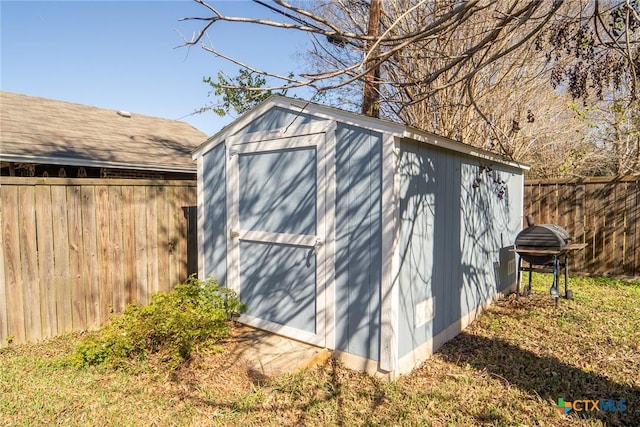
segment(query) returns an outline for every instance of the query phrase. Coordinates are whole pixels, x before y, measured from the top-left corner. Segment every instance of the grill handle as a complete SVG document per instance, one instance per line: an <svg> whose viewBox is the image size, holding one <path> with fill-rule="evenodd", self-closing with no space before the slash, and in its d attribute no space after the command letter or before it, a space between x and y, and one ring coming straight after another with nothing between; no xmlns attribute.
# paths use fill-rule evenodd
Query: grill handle
<svg viewBox="0 0 640 427"><path fill-rule="evenodd" d="M532 215L527 215L526 217L527 225L530 227L535 225L535 223L534 219Z"/></svg>

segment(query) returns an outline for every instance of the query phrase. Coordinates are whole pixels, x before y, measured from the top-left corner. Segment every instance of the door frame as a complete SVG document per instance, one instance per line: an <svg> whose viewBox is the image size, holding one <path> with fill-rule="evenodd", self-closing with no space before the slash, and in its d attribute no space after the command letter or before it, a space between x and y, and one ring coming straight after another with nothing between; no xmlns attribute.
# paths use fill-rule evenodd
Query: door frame
<svg viewBox="0 0 640 427"><path fill-rule="evenodd" d="M227 287L239 293L240 289L240 241L243 240L304 246L317 249L316 262L316 324L314 333L243 314L238 320L242 323L322 347L335 348L335 200L336 196L335 173L336 121L323 120L318 122L266 131L261 131L232 136L225 141L227 170L226 177L227 231L228 242L227 255ZM240 229L239 216L239 175L238 158L240 154L276 151L308 147L316 147L316 236L244 230ZM321 239L321 245L316 247L317 239Z"/></svg>

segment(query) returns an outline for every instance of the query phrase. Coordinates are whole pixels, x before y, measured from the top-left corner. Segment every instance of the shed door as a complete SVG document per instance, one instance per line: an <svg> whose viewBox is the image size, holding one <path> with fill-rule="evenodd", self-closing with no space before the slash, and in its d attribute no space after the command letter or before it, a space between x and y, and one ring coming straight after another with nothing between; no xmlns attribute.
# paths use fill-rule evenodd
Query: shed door
<svg viewBox="0 0 640 427"><path fill-rule="evenodd" d="M327 251L325 245L327 235L325 222L326 174L325 142L327 127L325 123L319 133L317 126L306 126L287 132L290 136L283 136L282 132L262 132L231 138L227 141L228 173L227 177L229 246L228 261L228 286L236 291L249 310L239 319L244 323L321 346L326 346L326 332L325 321L327 316L325 264Z"/></svg>

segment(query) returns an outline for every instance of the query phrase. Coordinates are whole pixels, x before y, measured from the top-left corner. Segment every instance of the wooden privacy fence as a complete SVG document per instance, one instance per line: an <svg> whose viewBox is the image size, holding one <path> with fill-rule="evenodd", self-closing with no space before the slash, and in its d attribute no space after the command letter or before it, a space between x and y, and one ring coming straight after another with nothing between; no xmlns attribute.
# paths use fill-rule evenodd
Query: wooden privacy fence
<svg viewBox="0 0 640 427"><path fill-rule="evenodd" d="M574 255L569 270L592 275L611 275L640 276L640 222L638 218L640 206L639 194L640 176L617 178L591 178L576 180L550 181L529 181L525 182L524 213L533 215L536 223L555 223L567 229L575 242L588 244L585 250Z"/></svg>
<svg viewBox="0 0 640 427"><path fill-rule="evenodd" d="M0 181L0 347L9 341L18 342L33 341L63 333L99 327L113 312L121 312L128 302L147 303L152 292L167 290L198 269L191 261L196 259L195 225L196 181L169 181L2 177Z"/></svg>

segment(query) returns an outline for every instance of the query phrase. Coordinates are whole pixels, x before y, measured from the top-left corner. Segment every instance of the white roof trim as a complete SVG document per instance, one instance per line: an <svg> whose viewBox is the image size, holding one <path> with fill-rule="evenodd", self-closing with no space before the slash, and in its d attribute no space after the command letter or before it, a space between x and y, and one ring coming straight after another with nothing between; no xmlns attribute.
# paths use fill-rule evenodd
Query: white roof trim
<svg viewBox="0 0 640 427"><path fill-rule="evenodd" d="M46 164L63 165L93 167L100 167L126 169L146 170L167 172L196 173L197 169L195 164L192 168L161 165L156 165L120 162L92 160L73 158L41 156L4 154L0 154L0 160L8 162Z"/></svg>
<svg viewBox="0 0 640 427"><path fill-rule="evenodd" d="M430 133L407 127L403 133L402 137L431 145L440 147L474 157L484 159L493 162L507 165L527 171L530 169L530 166L524 163L505 159L493 153L453 140Z"/></svg>
<svg viewBox="0 0 640 427"><path fill-rule="evenodd" d="M320 116L325 116L329 119L338 121L346 124L369 128L384 133L389 133L399 137L407 126L384 119L369 117L361 114L343 110L333 107L310 103L310 102L297 99L292 99L280 96L276 97L275 101L280 101L276 104L286 107L298 107L302 112L307 111L308 113Z"/></svg>
<svg viewBox="0 0 640 427"><path fill-rule="evenodd" d="M209 138L192 152L192 157L194 160L214 148L225 140L229 136L233 135L249 124L253 120L260 116L273 107L281 107L289 109L297 109L302 113L310 114L316 116L320 119L335 120L343 123L365 127L384 133L390 133L399 136L401 136L405 126L397 123L382 119L372 118L355 113L313 103L308 101L277 95L272 95L260 104L247 112L235 121Z"/></svg>
<svg viewBox="0 0 640 427"><path fill-rule="evenodd" d="M192 151L192 160L196 160L200 156L211 150L224 141L227 137L235 134L253 120L254 120L275 105L271 102L275 96L272 96L244 114L239 118L210 137L203 143Z"/></svg>
<svg viewBox="0 0 640 427"><path fill-rule="evenodd" d="M316 116L320 119L334 120L345 124L368 128L379 132L428 144L489 161L506 165L526 171L530 170L530 166L520 162L505 159L498 155L454 140L384 119L374 118L336 108L313 103L308 101L277 95L272 95L260 104L211 137L192 152L192 156L194 160L208 152L227 138L237 132L270 109L277 106L292 109L297 109L301 112Z"/></svg>

